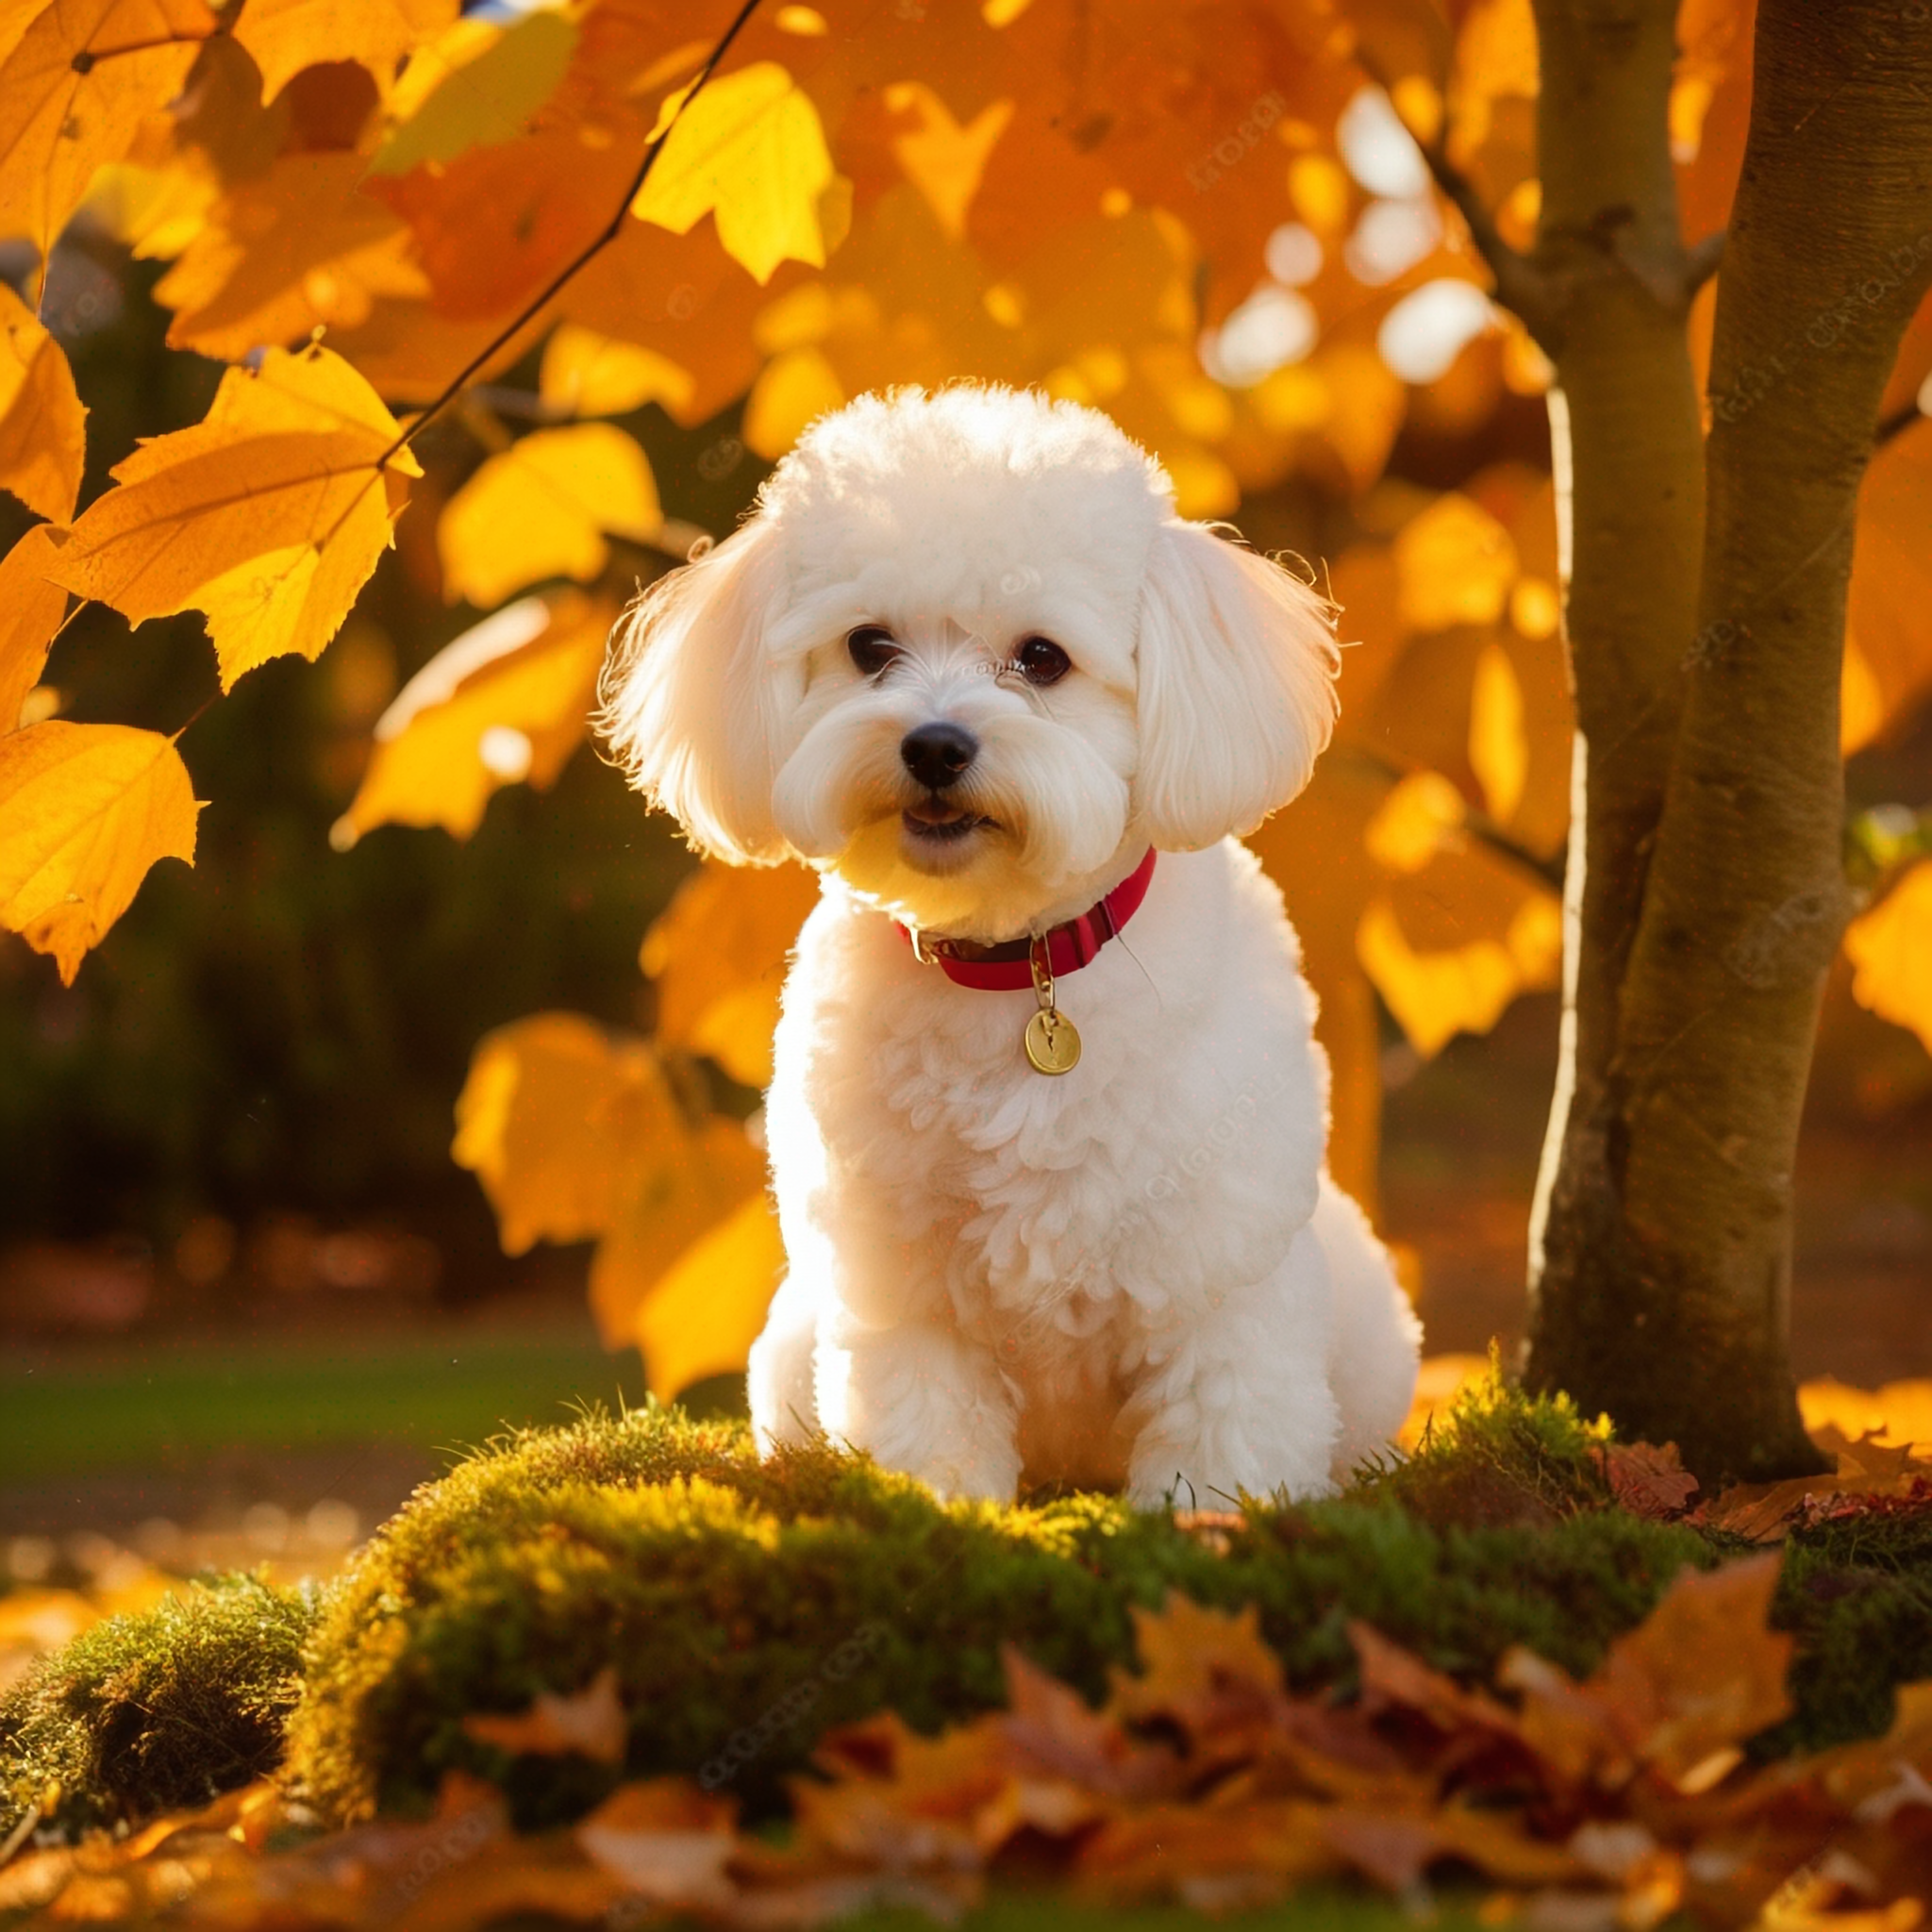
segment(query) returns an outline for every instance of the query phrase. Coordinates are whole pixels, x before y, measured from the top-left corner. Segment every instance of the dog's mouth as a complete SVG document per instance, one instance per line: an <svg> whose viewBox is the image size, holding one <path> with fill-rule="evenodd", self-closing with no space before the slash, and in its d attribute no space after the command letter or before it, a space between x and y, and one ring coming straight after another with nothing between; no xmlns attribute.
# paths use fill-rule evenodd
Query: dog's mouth
<svg viewBox="0 0 1932 1932"><path fill-rule="evenodd" d="M902 823L907 834L923 844L937 846L957 843L975 830L992 827L994 821L950 803L940 793L931 793L902 811Z"/></svg>

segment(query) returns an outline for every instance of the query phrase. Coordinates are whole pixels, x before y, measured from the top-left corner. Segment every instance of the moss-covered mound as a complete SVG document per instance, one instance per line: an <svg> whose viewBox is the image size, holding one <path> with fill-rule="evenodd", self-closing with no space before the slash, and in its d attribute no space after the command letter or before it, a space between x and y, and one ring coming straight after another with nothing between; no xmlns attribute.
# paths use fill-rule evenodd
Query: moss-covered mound
<svg viewBox="0 0 1932 1932"><path fill-rule="evenodd" d="M1251 1604L1298 1687L1349 1686L1348 1621L1361 1617L1445 1670L1480 1677L1516 1642L1583 1674L1686 1564L1709 1566L1745 1546L1616 1507L1601 1459L1604 1438L1561 1403L1531 1402L1493 1382L1469 1394L1413 1457L1391 1457L1334 1502L1176 1518L1087 1495L1012 1508L939 1504L922 1486L825 1448L759 1464L741 1425L655 1410L507 1438L418 1493L321 1600L241 1579L99 1627L42 1668L0 1707L0 1832L36 1802L62 1825L121 1821L200 1799L276 1761L326 1820L423 1809L452 1768L498 1781L525 1825L575 1816L622 1777L682 1772L767 1809L826 1727L889 1706L927 1730L1001 1703L1003 1644L1094 1695L1133 1657L1131 1607L1157 1607L1172 1590L1219 1607ZM1791 1538L1774 1616L1800 1640L1791 1683L1799 1709L1760 1749L1807 1748L1884 1728L1897 1682L1932 1675L1932 1509L1904 1506L1825 1514ZM628 1724L625 1763L513 1753L470 1736L464 1720L579 1691L614 1667Z"/></svg>
<svg viewBox="0 0 1932 1932"><path fill-rule="evenodd" d="M301 1650L316 1621L320 1595L310 1589L278 1589L252 1576L239 1575L184 1589L148 1611L108 1618L40 1663L0 1701L0 1839L37 1808L41 1827L67 1832L127 1824L159 1810L195 1806L264 1774L281 1758L283 1727L299 1696Z"/></svg>
<svg viewBox="0 0 1932 1932"><path fill-rule="evenodd" d="M1639 1621L1682 1565L1715 1560L1695 1532L1611 1511L1574 1416L1516 1402L1514 1419L1474 1410L1465 1428L1334 1503L1177 1521L1093 1496L1014 1508L941 1505L920 1485L824 1448L759 1465L741 1426L649 1412L516 1438L461 1466L388 1524L332 1599L309 1650L308 1692L291 1728L290 1769L308 1798L334 1819L422 1807L452 1767L502 1781L524 1823L548 1822L584 1807L621 1774L581 1760L511 1757L465 1734L466 1713L521 1709L540 1691L574 1692L614 1663L631 1726L625 1774L685 1772L764 1805L825 1726L889 1705L926 1729L1002 1702L1003 1643L1093 1694L1132 1656L1130 1605L1157 1606L1174 1589L1212 1606L1258 1605L1263 1629L1300 1685L1345 1681L1353 1668L1345 1624L1360 1616L1446 1669L1478 1674L1519 1641L1579 1672L1592 1667L1608 1639ZM1470 1463L1473 1522L1455 1520L1457 1456Z"/></svg>

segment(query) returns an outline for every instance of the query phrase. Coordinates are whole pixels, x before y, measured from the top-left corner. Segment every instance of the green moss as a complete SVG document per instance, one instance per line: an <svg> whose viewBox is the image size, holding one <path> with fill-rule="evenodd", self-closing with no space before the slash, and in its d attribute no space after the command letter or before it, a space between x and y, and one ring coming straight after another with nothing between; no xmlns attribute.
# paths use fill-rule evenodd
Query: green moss
<svg viewBox="0 0 1932 1932"><path fill-rule="evenodd" d="M200 1804L271 1769L280 1757L283 1725L298 1696L301 1646L315 1623L320 1599L314 1590L280 1590L254 1576L233 1575L183 1589L148 1611L108 1618L37 1666L0 1701L0 1839L37 1806L42 1825L68 1831L125 1824L157 1811Z"/></svg>
<svg viewBox="0 0 1932 1932"><path fill-rule="evenodd" d="M540 1690L572 1692L614 1661L632 1724L625 1774L706 1774L764 1807L825 1726L889 1705L926 1730L1001 1703L1003 1643L1097 1697L1111 1668L1132 1661L1130 1606L1157 1607L1173 1589L1210 1605L1257 1605L1264 1631L1300 1685L1346 1682L1353 1666L1346 1622L1361 1616L1446 1669L1481 1674L1516 1641L1587 1672L1611 1636L1640 1620L1682 1564L1710 1559L1695 1533L1611 1512L1574 1513L1539 1527L1425 1523L1377 1491L1306 1507L1255 1507L1203 1532L1091 1495L1032 1508L938 1504L920 1485L824 1449L758 1464L742 1428L653 1411L510 1439L420 1494L365 1551L333 1600L309 1649L308 1690L291 1729L291 1770L307 1796L333 1818L423 1807L445 1771L459 1767L502 1781L524 1823L548 1822L582 1809L620 1774L578 1762L510 1757L464 1735L466 1712L520 1709Z"/></svg>
<svg viewBox="0 0 1932 1932"><path fill-rule="evenodd" d="M88 1634L0 1705L0 1816L10 1819L56 1787L62 1824L127 1820L158 1806L192 1803L272 1763L295 1690L297 1643L304 1681L286 1734L288 1774L326 1819L421 1810L452 1768L495 1779L525 1825L576 1816L621 1777L681 1772L735 1791L756 1815L771 1810L825 1727L890 1706L927 1731L1002 1703L1005 1643L1096 1699L1133 1656L1131 1610L1179 1591L1208 1606L1257 1607L1261 1628L1299 1689L1350 1685L1349 1621L1362 1618L1441 1668L1478 1679L1519 1642L1584 1675L1614 1637L1640 1623L1678 1570L1740 1554L1742 1546L1613 1507L1594 1454L1604 1436L1562 1402L1530 1401L1493 1377L1463 1398L1413 1457L1388 1457L1340 1499L1180 1521L1088 1494L1021 1507L941 1504L917 1483L822 1447L758 1462L742 1424L653 1410L507 1437L425 1488L372 1541L323 1603L241 1579ZM1821 1521L1792 1537L1774 1615L1798 1637L1793 1719L1759 1741L1760 1752L1812 1747L1883 1728L1897 1682L1932 1674L1932 1510L1904 1507ZM630 1726L625 1765L508 1754L466 1735L468 1714L522 1710L538 1693L577 1691L608 1665L616 1667Z"/></svg>
<svg viewBox="0 0 1932 1932"><path fill-rule="evenodd" d="M1759 1742L1762 1753L1817 1749L1884 1731L1891 1722L1894 1686L1932 1676L1932 1506L1899 1501L1824 1519L1791 1534L1774 1608L1774 1623L1796 1635L1798 1648L1790 1681L1796 1707L1793 1717Z"/></svg>

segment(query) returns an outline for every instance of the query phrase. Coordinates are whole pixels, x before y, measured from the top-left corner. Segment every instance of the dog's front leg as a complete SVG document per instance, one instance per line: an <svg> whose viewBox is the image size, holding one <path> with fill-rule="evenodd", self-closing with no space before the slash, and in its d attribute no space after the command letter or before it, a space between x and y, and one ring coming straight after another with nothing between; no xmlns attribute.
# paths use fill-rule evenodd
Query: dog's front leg
<svg viewBox="0 0 1932 1932"><path fill-rule="evenodd" d="M1148 1335L1124 1419L1136 1431L1128 1479L1129 1497L1140 1507L1230 1507L1244 1494L1306 1498L1328 1492L1340 1418L1326 1370L1333 1294L1327 1259L1311 1228L1302 1229L1278 1267L1258 1284L1217 1295L1209 1307L1184 1314Z"/></svg>
<svg viewBox="0 0 1932 1932"><path fill-rule="evenodd" d="M863 1326L849 1317L822 1330L817 1367L819 1411L831 1437L872 1454L882 1464L918 1476L944 1495L1011 1502L1021 1471L1015 1406L990 1351L936 1322L914 1320L881 1327Z"/></svg>

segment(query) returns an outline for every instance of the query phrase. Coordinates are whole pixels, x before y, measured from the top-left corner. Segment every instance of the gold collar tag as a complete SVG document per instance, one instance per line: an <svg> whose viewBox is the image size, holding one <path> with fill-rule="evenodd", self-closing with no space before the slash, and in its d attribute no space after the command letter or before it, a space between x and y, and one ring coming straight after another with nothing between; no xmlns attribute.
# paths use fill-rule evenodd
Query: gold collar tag
<svg viewBox="0 0 1932 1932"><path fill-rule="evenodd" d="M1057 1075L1068 1073L1078 1063L1081 1054L1081 1040L1074 1024L1057 1009L1047 938L1036 937L1028 957L1039 1008L1027 1023L1023 1039L1025 1056L1034 1069L1042 1074Z"/></svg>

